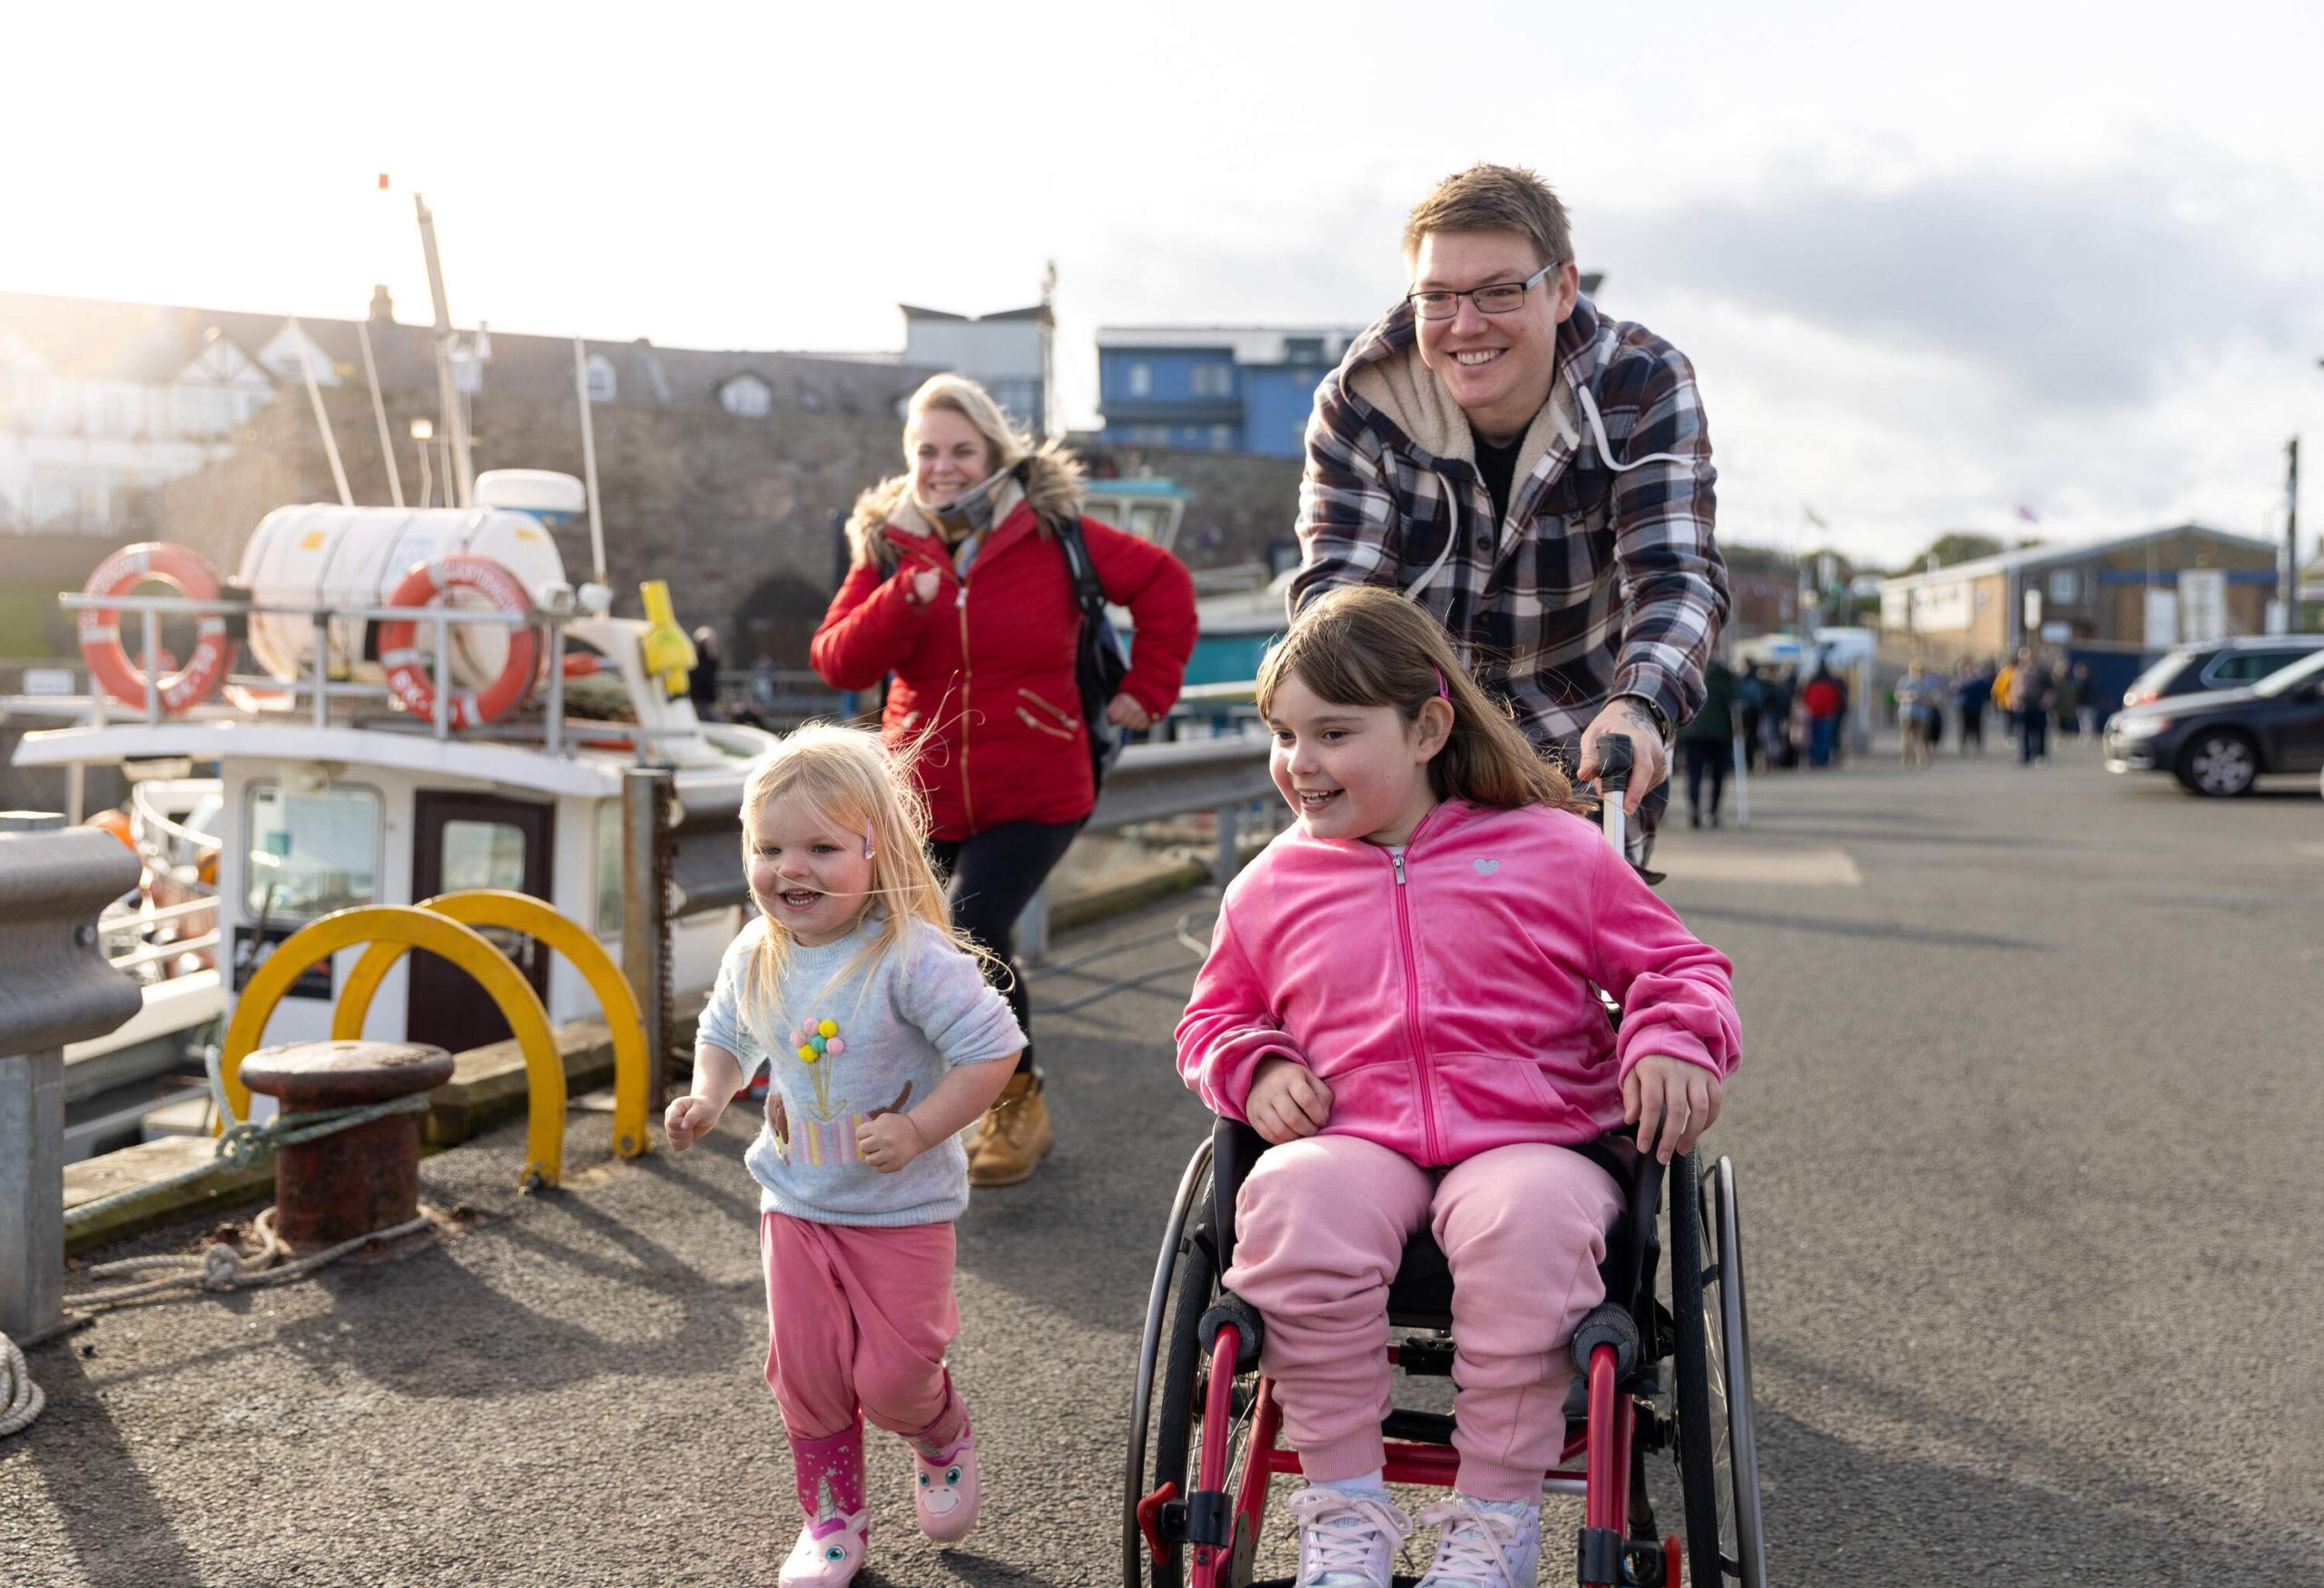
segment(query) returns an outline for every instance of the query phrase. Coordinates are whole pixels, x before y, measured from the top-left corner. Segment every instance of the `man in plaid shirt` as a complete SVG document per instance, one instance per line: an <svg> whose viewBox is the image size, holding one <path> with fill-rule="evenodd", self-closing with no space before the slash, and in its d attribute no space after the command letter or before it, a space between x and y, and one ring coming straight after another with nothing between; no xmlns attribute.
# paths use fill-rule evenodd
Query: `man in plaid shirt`
<svg viewBox="0 0 2324 1588"><path fill-rule="evenodd" d="M1564 755L1581 780L1597 775L1596 739L1610 731L1633 740L1633 859L1643 865L1666 792L1669 737L1704 702L1703 669L1729 607L1726 571L1713 538L1715 468L1691 368L1685 357L1640 325L1610 319L1581 295L1563 204L1531 171L1482 164L1446 179L1410 213L1403 241L1414 290L1357 340L1316 394L1296 528L1305 558L1289 594L1292 613L1333 585L1368 582L1402 590L1437 614L1482 686L1509 702L1537 746Z"/></svg>

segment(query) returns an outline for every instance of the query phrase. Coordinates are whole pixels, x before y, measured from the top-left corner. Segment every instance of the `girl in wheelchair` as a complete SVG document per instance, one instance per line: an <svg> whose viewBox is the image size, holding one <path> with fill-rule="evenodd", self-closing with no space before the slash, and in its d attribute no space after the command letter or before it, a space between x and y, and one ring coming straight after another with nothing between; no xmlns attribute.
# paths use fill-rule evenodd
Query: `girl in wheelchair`
<svg viewBox="0 0 2324 1588"><path fill-rule="evenodd" d="M1386 1295L1409 1235L1429 1227L1452 1268L1458 1478L1451 1498L1417 1518L1439 1531L1424 1588L1528 1588L1537 1580L1542 1481L1564 1445L1569 1336L1603 1294L1598 1268L1624 1193L1582 1148L1627 1125L1666 1162L1711 1124L1740 1047L1728 961L1696 939L1579 813L1588 806L1466 675L1433 616L1389 591L1354 587L1329 592L1307 609L1262 666L1256 700L1273 733L1272 777L1298 820L1229 886L1177 1037L1180 1072L1216 1113L1249 1123L1269 1142L1236 1202L1236 1247L1224 1282L1264 1320L1262 1360L1309 1486L1289 1500L1299 1526L1301 1588L1384 1588L1413 1524L1384 1492L1382 1419L1391 1406ZM1620 1030L1610 1024L1598 988L1620 1003Z"/></svg>

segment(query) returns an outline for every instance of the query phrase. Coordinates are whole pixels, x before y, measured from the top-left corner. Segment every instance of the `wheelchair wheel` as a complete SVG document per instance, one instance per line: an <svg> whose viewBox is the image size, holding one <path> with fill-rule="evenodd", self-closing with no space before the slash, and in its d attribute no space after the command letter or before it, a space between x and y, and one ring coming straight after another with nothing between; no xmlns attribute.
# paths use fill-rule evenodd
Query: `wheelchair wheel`
<svg viewBox="0 0 2324 1588"><path fill-rule="evenodd" d="M1697 1588L1719 1588L1731 1580L1749 1588L1764 1588L1765 1568L1750 1388L1748 1337L1733 1165L1723 1157L1704 1175L1695 1153L1674 1159L1668 1181L1680 1473L1689 1582Z"/></svg>
<svg viewBox="0 0 2324 1588"><path fill-rule="evenodd" d="M1210 1234L1212 1184L1207 1141L1188 1164L1149 1298L1147 1336L1142 1344L1125 1506L1124 1534L1125 1588L1184 1588L1195 1576L1191 1548L1183 1540L1185 1500L1196 1486L1204 1439L1210 1362L1201 1346L1197 1326L1221 1290ZM1238 1493L1249 1461L1258 1377L1240 1375L1234 1388L1232 1425L1219 1433L1229 1443L1226 1491ZM1139 1514L1140 1504L1167 1486L1174 1485L1172 1525L1157 1562L1150 1550ZM1259 1539L1256 1530L1246 1528L1236 1533L1227 1568L1216 1580L1234 1588L1249 1585Z"/></svg>
<svg viewBox="0 0 2324 1588"><path fill-rule="evenodd" d="M1173 1453L1154 1415L1157 1388L1188 1376L1190 1359L1199 1352L1196 1327L1207 1304L1213 1268L1209 1238L1211 1140L1206 1136L1196 1149L1183 1174L1165 1231L1149 1296L1131 1409L1123 1519L1124 1588L1177 1588L1184 1575L1178 1546L1168 1546L1167 1565L1151 1560L1139 1512L1140 1504L1164 1482L1177 1481L1180 1502L1186 1492L1184 1446ZM1192 1298L1180 1295L1184 1289L1199 1293Z"/></svg>
<svg viewBox="0 0 2324 1588"><path fill-rule="evenodd" d="M1206 1138L1191 1157L1176 1198L1153 1281L1135 1392L1125 1495L1123 1562L1125 1588L1183 1588L1193 1573L1183 1536L1166 1538L1158 1562L1150 1549L1139 1506L1167 1485L1174 1485L1172 1532L1183 1535L1185 1500L1195 1487L1201 1451L1209 1365L1197 1334L1201 1319L1220 1293L1212 1228L1211 1143ZM1230 1494L1239 1486L1246 1462L1256 1384L1256 1374L1237 1382L1228 1480ZM1258 1537L1253 1533L1236 1536L1230 1567L1219 1581L1242 1588L1250 1582Z"/></svg>

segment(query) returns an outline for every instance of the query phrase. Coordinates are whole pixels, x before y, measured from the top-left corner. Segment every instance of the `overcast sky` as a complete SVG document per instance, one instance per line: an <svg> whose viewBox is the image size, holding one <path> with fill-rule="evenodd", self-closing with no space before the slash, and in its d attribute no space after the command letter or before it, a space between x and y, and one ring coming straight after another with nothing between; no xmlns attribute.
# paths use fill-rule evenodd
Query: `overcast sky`
<svg viewBox="0 0 2324 1588"><path fill-rule="evenodd" d="M405 320L425 319L426 286L410 209L415 190L437 211L455 318L507 329L709 347L897 349L902 301L978 313L1034 301L1046 260L1059 264L1060 377L1078 423L1095 409L1094 329L1107 323L1366 323L1403 291L1400 217L1435 178L1480 158L1533 165L1569 202L1582 266L1608 273L1601 303L1674 340L1696 363L1719 461L1722 533L1759 543L1827 542L1892 564L1949 528L2083 538L2192 518L2241 533L2281 535L2283 440L2301 429L2324 475L2324 8L2312 4L1833 5L1334 5L1304 21L1264 5L707 6L671 0L619 12L509 5L192 8L178 5L12 10L0 123L0 289L351 316L385 281ZM2311 486L2304 548L2324 512Z"/></svg>

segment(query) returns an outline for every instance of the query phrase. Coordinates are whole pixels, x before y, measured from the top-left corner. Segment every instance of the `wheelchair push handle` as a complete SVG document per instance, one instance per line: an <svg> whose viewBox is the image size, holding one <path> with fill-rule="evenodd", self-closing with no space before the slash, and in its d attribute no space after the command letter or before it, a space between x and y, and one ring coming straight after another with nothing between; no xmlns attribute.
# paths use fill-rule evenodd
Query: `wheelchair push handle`
<svg viewBox="0 0 2324 1588"><path fill-rule="evenodd" d="M1599 771L1597 780L1602 791L1610 796L1626 792L1635 764L1634 747L1628 735L1607 732L1596 740L1596 755Z"/></svg>
<svg viewBox="0 0 2324 1588"><path fill-rule="evenodd" d="M1601 793L1600 819L1607 839L1619 851L1625 851L1627 835L1624 795L1629 786L1635 762L1633 745L1628 735L1610 733L1600 735L1596 743L1597 780Z"/></svg>

